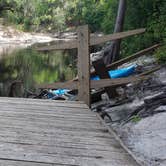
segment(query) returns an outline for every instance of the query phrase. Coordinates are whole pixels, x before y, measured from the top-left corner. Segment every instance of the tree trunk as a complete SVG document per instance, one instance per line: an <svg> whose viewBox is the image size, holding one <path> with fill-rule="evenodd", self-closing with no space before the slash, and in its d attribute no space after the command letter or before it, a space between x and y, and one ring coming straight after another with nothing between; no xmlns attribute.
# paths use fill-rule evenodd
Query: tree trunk
<svg viewBox="0 0 166 166"><path fill-rule="evenodd" d="M107 65L112 63L114 61L119 59L120 51L121 40L116 40L112 42L110 46L106 47L106 49L104 51L105 62ZM116 22L114 30L114 33L121 32L123 31L123 27L125 18L125 14L126 10L127 0L119 0L119 4L118 11L117 15Z"/></svg>

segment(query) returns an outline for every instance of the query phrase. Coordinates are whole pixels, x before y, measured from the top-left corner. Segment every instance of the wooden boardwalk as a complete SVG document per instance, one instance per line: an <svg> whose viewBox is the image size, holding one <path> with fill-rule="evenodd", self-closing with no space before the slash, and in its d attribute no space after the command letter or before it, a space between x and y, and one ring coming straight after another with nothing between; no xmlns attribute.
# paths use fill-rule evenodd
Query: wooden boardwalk
<svg viewBox="0 0 166 166"><path fill-rule="evenodd" d="M96 114L90 111L86 105L80 102L70 102L27 99L5 98L0 98L0 166L137 166L135 161L121 146L101 123Z"/></svg>

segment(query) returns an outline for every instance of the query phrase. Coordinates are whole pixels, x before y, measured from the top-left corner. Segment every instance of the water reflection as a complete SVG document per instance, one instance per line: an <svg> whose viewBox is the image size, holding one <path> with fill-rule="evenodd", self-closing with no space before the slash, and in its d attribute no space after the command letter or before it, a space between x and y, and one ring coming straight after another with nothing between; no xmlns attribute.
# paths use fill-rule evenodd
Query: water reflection
<svg viewBox="0 0 166 166"><path fill-rule="evenodd" d="M3 57L0 61L0 96L8 96L12 89L10 88L14 87L15 91L19 91L15 95L20 97L25 96L25 92L23 89L34 91L35 91L35 86L36 84L45 83L50 83L58 81L63 81L71 79L75 77L76 73L76 50L65 51L59 51L47 53L40 53L35 51L31 49L23 49L25 50L16 51L11 54L11 56L3 56ZM17 82L15 87L13 84L15 84L15 80Z"/></svg>

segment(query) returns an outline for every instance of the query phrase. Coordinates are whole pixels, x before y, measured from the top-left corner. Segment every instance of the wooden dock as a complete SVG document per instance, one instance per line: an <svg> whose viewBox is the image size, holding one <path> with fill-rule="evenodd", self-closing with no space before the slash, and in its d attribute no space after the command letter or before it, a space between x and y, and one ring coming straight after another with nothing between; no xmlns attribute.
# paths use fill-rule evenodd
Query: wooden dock
<svg viewBox="0 0 166 166"><path fill-rule="evenodd" d="M45 100L26 99L14 98L0 98L0 166L137 166L136 162L122 147L119 142L115 140L114 136L109 133L107 129L102 124L97 115L89 110L88 106L80 102L69 102Z"/></svg>

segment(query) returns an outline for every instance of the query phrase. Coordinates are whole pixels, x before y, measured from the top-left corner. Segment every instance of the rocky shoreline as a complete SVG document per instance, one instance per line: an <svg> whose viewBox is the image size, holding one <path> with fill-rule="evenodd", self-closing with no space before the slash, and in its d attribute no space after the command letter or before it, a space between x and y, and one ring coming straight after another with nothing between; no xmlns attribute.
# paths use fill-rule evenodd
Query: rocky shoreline
<svg viewBox="0 0 166 166"><path fill-rule="evenodd" d="M117 99L108 100L108 98L104 96L103 101L98 104L98 109L108 125L111 125L119 136L123 141L127 147L131 150L142 164L146 166L165 166L166 164L166 116L166 67L164 66L158 71L151 75L149 79L136 85L132 84L128 84L125 88L123 87L119 88L118 90L121 97ZM143 70L149 69L155 67L155 59L151 56L144 56L133 62L142 66ZM127 63L123 66L128 65Z"/></svg>

